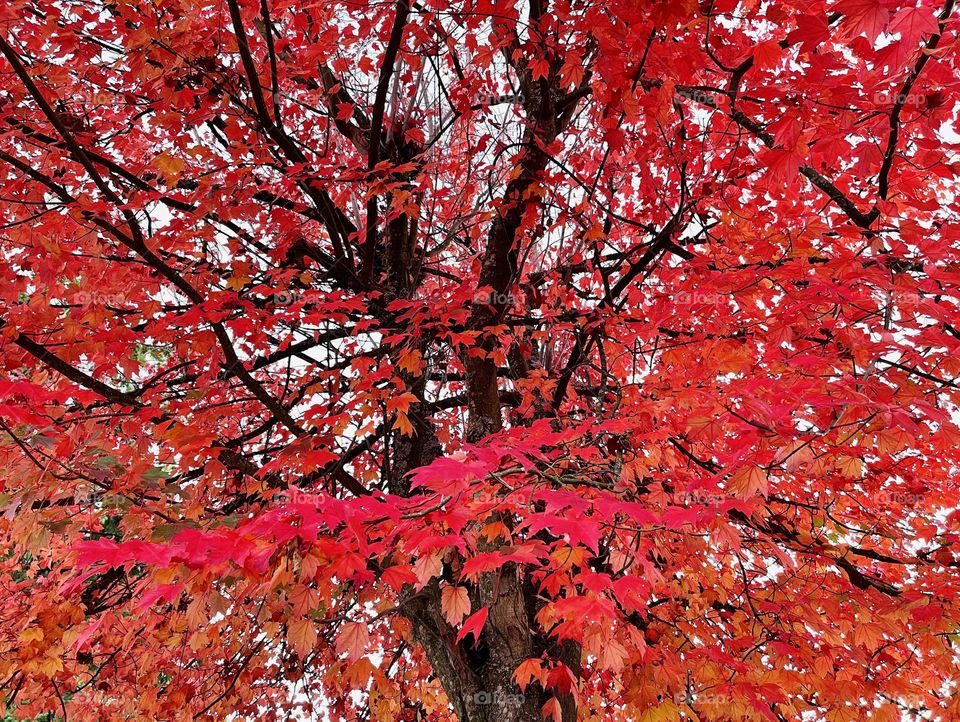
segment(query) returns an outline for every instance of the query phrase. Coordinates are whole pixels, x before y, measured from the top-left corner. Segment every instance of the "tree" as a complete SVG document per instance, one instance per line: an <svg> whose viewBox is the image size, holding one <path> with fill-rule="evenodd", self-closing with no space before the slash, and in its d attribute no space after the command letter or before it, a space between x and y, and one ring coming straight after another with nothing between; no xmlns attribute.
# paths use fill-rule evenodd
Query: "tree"
<svg viewBox="0 0 960 722"><path fill-rule="evenodd" d="M960 244L958 240L957 31L953 3L690 1L379 2L13 0L0 9L0 338L0 536L0 689L12 719L109 720L289 719L298 713L333 720L839 720L958 719L959 513Z"/></svg>

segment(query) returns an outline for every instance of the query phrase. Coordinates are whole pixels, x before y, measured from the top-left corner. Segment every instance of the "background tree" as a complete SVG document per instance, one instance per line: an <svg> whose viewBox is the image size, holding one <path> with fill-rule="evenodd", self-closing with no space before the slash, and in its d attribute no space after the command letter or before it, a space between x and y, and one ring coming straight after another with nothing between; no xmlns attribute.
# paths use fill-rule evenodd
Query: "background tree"
<svg viewBox="0 0 960 722"><path fill-rule="evenodd" d="M10 716L68 720L289 719L299 714L339 720L832 720L958 719L958 376L960 372L956 27L953 5L862 0L759 3L755 0L378 2L13 0L0 7L0 536L0 690Z"/></svg>

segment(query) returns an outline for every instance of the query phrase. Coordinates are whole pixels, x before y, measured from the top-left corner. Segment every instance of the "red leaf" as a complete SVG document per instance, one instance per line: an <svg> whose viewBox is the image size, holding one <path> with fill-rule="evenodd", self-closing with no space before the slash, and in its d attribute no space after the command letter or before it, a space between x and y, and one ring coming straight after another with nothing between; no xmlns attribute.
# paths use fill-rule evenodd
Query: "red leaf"
<svg viewBox="0 0 960 722"><path fill-rule="evenodd" d="M487 619L488 611L488 607L483 607L466 619L457 635L456 640L458 644L469 634L474 635L474 641L477 642Z"/></svg>
<svg viewBox="0 0 960 722"><path fill-rule="evenodd" d="M848 37L854 37L863 33L872 44L886 28L890 19L890 13L880 0L842 0L835 7L835 11L843 15L841 23Z"/></svg>
<svg viewBox="0 0 960 722"><path fill-rule="evenodd" d="M927 7L907 7L899 11L890 23L887 32L892 33L899 33L901 37L900 42L908 48L916 48L923 37L935 34L939 31L939 26L936 18L931 8Z"/></svg>

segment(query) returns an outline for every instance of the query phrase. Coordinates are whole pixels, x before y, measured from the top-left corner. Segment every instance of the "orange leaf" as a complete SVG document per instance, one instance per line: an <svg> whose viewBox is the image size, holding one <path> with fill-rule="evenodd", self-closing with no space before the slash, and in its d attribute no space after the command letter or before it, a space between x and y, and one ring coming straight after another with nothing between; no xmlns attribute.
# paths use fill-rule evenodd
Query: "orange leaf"
<svg viewBox="0 0 960 722"><path fill-rule="evenodd" d="M541 714L544 719L551 719L555 722L562 722L562 708L559 701L556 697L551 697L543 706L541 710Z"/></svg>
<svg viewBox="0 0 960 722"><path fill-rule="evenodd" d="M766 472L756 465L746 465L738 469L729 479L730 488L738 497L746 499L759 495L766 497L768 489L768 478Z"/></svg>
<svg viewBox="0 0 960 722"><path fill-rule="evenodd" d="M525 691L529 683L533 680L539 681L542 687L545 676L541 661L535 658L530 658L521 663L514 672L513 679L521 690Z"/></svg>
<svg viewBox="0 0 960 722"><path fill-rule="evenodd" d="M414 428L406 413L398 412L396 416L395 423L396 428L400 431L401 434L412 437L414 434Z"/></svg>
<svg viewBox="0 0 960 722"><path fill-rule="evenodd" d="M451 626L458 626L470 610L471 604L466 587L448 585L443 588L441 596L441 608L446 619Z"/></svg>
<svg viewBox="0 0 960 722"><path fill-rule="evenodd" d="M313 649L317 640L317 634L315 626L312 620L308 618L302 618L289 621L287 629L287 638L290 645L297 653L302 658L306 657Z"/></svg>
<svg viewBox="0 0 960 722"><path fill-rule="evenodd" d="M601 668L617 672L621 670L629 656L627 650L621 643L614 639L609 639L604 643L599 652L598 657L598 663Z"/></svg>
<svg viewBox="0 0 960 722"><path fill-rule="evenodd" d="M346 654L349 661L354 661L363 656L369 643L369 631L367 625L361 622L349 622L344 624L341 628L336 641L336 651L341 654Z"/></svg>
<svg viewBox="0 0 960 722"><path fill-rule="evenodd" d="M398 364L398 368L406 371L415 376L420 376L426 367L426 365L419 350L415 349L402 356Z"/></svg>
<svg viewBox="0 0 960 722"><path fill-rule="evenodd" d="M418 559L414 565L413 570L418 582L419 588L425 586L430 579L440 574L442 567L442 563L439 556L434 554L434 555L425 556Z"/></svg>

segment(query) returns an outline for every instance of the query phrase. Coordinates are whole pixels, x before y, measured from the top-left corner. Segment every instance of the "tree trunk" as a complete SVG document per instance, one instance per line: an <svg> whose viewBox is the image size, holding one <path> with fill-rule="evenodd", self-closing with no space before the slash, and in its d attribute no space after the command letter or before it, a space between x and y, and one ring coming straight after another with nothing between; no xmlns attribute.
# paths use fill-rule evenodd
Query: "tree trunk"
<svg viewBox="0 0 960 722"><path fill-rule="evenodd" d="M487 621L479 639L468 637L457 644L457 633L445 620L441 607L440 583L435 579L423 590L406 594L400 606L412 625L414 640L421 645L460 722L542 722L540 709L549 695L537 686L530 686L525 696L513 680L514 671L523 661L547 651L579 674L580 650L576 644L556 645L535 632L536 590L515 564L508 564L494 572L484 574L470 590L472 610L488 609ZM557 69L548 78L535 81L525 76L524 103L530 125L526 130L517 173L504 190L498 216L491 222L477 288L490 289L488 297L475 299L467 326L479 333L478 344L486 353L483 357L469 356L465 359L468 418L466 439L473 443L503 429L497 367L493 357L498 341L485 333L487 329L500 323L511 302L519 276L519 238L525 207L550 158L540 149L553 141L570 118L570 108L558 108ZM404 379L418 400L407 414L415 430L414 436L393 435L389 486L394 493L409 495L406 475L415 468L432 462L442 452L424 402L425 376ZM411 271L417 229L400 218L387 225L386 238L378 256L388 294L396 298L411 298L420 280ZM576 721L576 706L572 696L560 697L564 722ZM421 351L426 357L430 341L425 340Z"/></svg>

